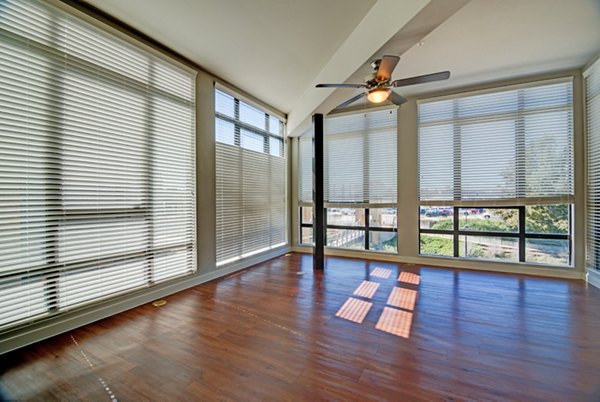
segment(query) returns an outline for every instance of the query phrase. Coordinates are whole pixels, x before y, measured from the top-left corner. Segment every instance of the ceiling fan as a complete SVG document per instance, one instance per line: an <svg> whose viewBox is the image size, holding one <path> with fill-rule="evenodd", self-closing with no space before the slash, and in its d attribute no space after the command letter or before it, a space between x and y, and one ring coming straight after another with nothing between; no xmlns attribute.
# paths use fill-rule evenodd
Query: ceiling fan
<svg viewBox="0 0 600 402"><path fill-rule="evenodd" d="M383 102L389 98L391 102L397 105L401 105L407 101L406 99L392 90L393 88L444 80L450 78L450 72L447 71L390 81L392 73L399 61L401 57L390 55L386 55L381 59L374 60L371 64L373 71L369 76L365 77L365 84L319 84L315 86L318 88L363 88L368 90L351 98L337 106L336 109L342 108L347 106L366 96L369 102L374 103L379 103Z"/></svg>

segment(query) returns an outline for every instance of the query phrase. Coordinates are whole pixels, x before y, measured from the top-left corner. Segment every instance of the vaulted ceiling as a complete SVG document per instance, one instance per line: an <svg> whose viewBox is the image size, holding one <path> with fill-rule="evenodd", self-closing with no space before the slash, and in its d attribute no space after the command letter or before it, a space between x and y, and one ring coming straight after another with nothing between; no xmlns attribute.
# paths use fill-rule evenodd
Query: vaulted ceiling
<svg viewBox="0 0 600 402"><path fill-rule="evenodd" d="M326 113L354 93L350 90L315 89L317 82L360 82L369 71L371 59L387 54L400 54L401 60L394 73L393 79L445 70L453 72L449 81L403 88L402 95L415 96L433 89L452 88L544 72L582 67L600 52L600 0L283 0L86 0L91 4L121 20L192 60L208 71L280 111L288 114L288 129L297 133L314 112Z"/></svg>

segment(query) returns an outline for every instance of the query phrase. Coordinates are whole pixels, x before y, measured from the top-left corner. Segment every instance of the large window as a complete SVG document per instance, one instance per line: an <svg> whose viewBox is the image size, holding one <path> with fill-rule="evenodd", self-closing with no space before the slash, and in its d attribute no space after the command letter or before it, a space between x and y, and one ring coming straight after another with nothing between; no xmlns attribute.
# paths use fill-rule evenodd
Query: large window
<svg viewBox="0 0 600 402"><path fill-rule="evenodd" d="M396 208L326 208L326 243L327 247L377 251L393 253L397 252L397 235ZM301 244L310 245L314 244L312 219L313 207L300 207Z"/></svg>
<svg viewBox="0 0 600 402"><path fill-rule="evenodd" d="M591 67L584 72L585 83L586 115L587 155L587 266L591 268L600 269L600 61L596 61Z"/></svg>
<svg viewBox="0 0 600 402"><path fill-rule="evenodd" d="M0 7L0 187L2 195L0 212L0 329L9 328L132 290L146 288L175 277L195 272L195 188L194 123L195 77L193 73L119 39L43 2L29 1L1 1Z"/></svg>
<svg viewBox="0 0 600 402"><path fill-rule="evenodd" d="M217 238L217 265L222 265L287 244L286 233L286 189L287 181L285 149L283 135L284 125L281 120L217 88L215 92L216 124Z"/></svg>
<svg viewBox="0 0 600 402"><path fill-rule="evenodd" d="M480 93L422 101L418 104L419 132L419 160L420 254L564 265L571 265L572 204L574 192L572 83L570 78Z"/></svg>
<svg viewBox="0 0 600 402"><path fill-rule="evenodd" d="M385 109L373 111L329 116L324 123L324 175L326 218L326 245L330 247L389 252L397 252L397 223L396 219L397 187L397 109ZM299 187L301 244L312 244L312 137L304 136L299 139Z"/></svg>

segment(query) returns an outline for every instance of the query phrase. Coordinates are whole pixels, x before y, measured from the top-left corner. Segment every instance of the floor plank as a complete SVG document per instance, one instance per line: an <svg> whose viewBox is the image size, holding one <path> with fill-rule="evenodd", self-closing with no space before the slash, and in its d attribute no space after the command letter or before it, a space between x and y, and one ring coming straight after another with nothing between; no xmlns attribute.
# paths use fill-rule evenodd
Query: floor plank
<svg viewBox="0 0 600 402"><path fill-rule="evenodd" d="M414 401L457 400L600 401L600 290L575 281L328 257L326 273L313 272L309 255L289 254L236 274L170 296L163 307L146 305L2 356L0 364L1 388L4 399L31 400L110 400L111 395L120 401L189 400L407 400ZM375 329L383 311L394 317L411 317L410 330L398 336ZM350 298L373 304L360 324L335 315ZM354 292L366 281L376 292ZM373 275L389 271L391 275Z"/></svg>

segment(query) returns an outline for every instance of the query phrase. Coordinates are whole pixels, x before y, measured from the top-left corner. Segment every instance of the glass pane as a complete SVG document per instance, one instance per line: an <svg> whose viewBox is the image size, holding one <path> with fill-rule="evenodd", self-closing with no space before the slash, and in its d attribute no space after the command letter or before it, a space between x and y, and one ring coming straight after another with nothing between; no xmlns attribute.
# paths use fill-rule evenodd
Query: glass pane
<svg viewBox="0 0 600 402"><path fill-rule="evenodd" d="M301 235L300 244L310 245L314 245L313 232L313 228L308 228L304 227L302 228L301 229Z"/></svg>
<svg viewBox="0 0 600 402"><path fill-rule="evenodd" d="M265 113L243 102L240 102L239 114L240 112L239 120L243 122L254 126L264 130L266 129L266 124Z"/></svg>
<svg viewBox="0 0 600 402"><path fill-rule="evenodd" d="M215 110L220 113L234 118L235 103L233 97L216 89L215 94Z"/></svg>
<svg viewBox="0 0 600 402"><path fill-rule="evenodd" d="M247 149L263 153L264 151L264 136L260 135L247 130L242 129L240 135L241 147Z"/></svg>
<svg viewBox="0 0 600 402"><path fill-rule="evenodd" d="M313 222L313 208L311 207L302 207L301 206L300 211L301 216L300 217L301 221L300 223L308 224L312 224Z"/></svg>
<svg viewBox="0 0 600 402"><path fill-rule="evenodd" d="M365 225L365 210L361 208L362 209L346 208L327 208L327 225L351 226L364 227Z"/></svg>
<svg viewBox="0 0 600 402"><path fill-rule="evenodd" d="M569 256L569 240L551 239L526 239L526 262L533 262L560 265L570 265Z"/></svg>
<svg viewBox="0 0 600 402"><path fill-rule="evenodd" d="M453 236L444 234L420 234L420 254L425 255L453 256Z"/></svg>
<svg viewBox="0 0 600 402"><path fill-rule="evenodd" d="M478 258L491 260L518 261L519 247L518 238L511 238L491 236L459 236L459 257Z"/></svg>
<svg viewBox="0 0 600 402"><path fill-rule="evenodd" d="M397 234L394 232L383 232L372 230L369 233L369 250L388 252L393 253L397 253Z"/></svg>
<svg viewBox="0 0 600 402"><path fill-rule="evenodd" d="M269 116L269 132L276 135L282 135L282 126L283 126L280 120L272 116Z"/></svg>
<svg viewBox="0 0 600 402"><path fill-rule="evenodd" d="M510 119L501 119L503 120L479 121L468 124L461 125L460 171L461 185L460 189L461 199L476 200L484 200L515 197L516 161L516 136L515 121ZM500 105L496 105L495 110L499 112Z"/></svg>
<svg viewBox="0 0 600 402"><path fill-rule="evenodd" d="M519 216L517 209L499 209L495 208L491 209L475 208L460 208L459 229L463 230L487 232L518 232Z"/></svg>
<svg viewBox="0 0 600 402"><path fill-rule="evenodd" d="M365 250L365 231L363 230L330 229L327 229L327 246L330 247L356 249Z"/></svg>
<svg viewBox="0 0 600 402"><path fill-rule="evenodd" d="M536 205L526 206L526 233L569 234L570 223L569 225L569 216L570 204L558 204L554 205Z"/></svg>
<svg viewBox="0 0 600 402"><path fill-rule="evenodd" d="M420 228L425 229L448 230L453 230L453 207L440 207L420 206Z"/></svg>
<svg viewBox="0 0 600 402"><path fill-rule="evenodd" d="M269 140L269 151L270 155L283 157L283 140L275 138L270 137Z"/></svg>
<svg viewBox="0 0 600 402"><path fill-rule="evenodd" d="M216 121L216 141L227 144L234 145L235 141L235 131L234 124L217 118Z"/></svg>
<svg viewBox="0 0 600 402"><path fill-rule="evenodd" d="M395 228L397 224L397 210L394 208L371 208L369 211L369 223L371 227L378 227Z"/></svg>

